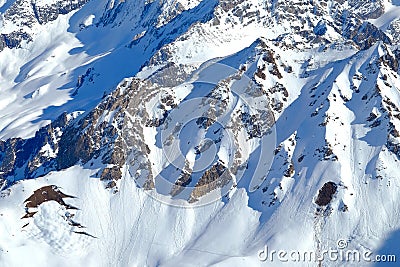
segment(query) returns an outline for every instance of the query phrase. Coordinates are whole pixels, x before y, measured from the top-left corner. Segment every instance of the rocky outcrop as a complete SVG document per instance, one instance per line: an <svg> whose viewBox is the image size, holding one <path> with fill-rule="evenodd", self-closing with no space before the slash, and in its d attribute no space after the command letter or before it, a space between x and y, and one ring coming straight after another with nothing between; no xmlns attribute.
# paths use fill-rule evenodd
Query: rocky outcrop
<svg viewBox="0 0 400 267"><path fill-rule="evenodd" d="M192 192L190 197L189 202L195 202L201 197L214 190L220 188L222 188L229 183L233 179L227 168L222 164L218 162L209 169L205 171Z"/></svg>
<svg viewBox="0 0 400 267"><path fill-rule="evenodd" d="M32 41L32 39L30 35L22 31L17 31L19 32L14 32L7 34L0 34L0 51L7 47L10 48L16 48L20 47L21 42L24 41L28 42Z"/></svg>
<svg viewBox="0 0 400 267"><path fill-rule="evenodd" d="M319 190L317 198L315 201L316 204L320 206L326 206L332 201L333 197L337 190L337 185L333 182L326 182L320 190Z"/></svg>
<svg viewBox="0 0 400 267"><path fill-rule="evenodd" d="M11 31L13 32L2 33L0 28L0 53L5 47L12 48L18 48L23 41L29 42L33 40L33 39L28 30L36 24L44 24L57 19L60 15L64 15L80 8L91 0L52 1L50 4L39 1L16 0L6 11L3 16L4 21L3 23L11 23L16 30Z"/></svg>
<svg viewBox="0 0 400 267"><path fill-rule="evenodd" d="M372 24L368 22L363 22L361 25L357 24L353 25L352 23L347 24L346 28L343 30L343 34L347 39L352 40L356 44L363 50L367 49L374 45L377 41L381 41L387 44L391 44L390 38L382 31Z"/></svg>
<svg viewBox="0 0 400 267"><path fill-rule="evenodd" d="M352 0L348 0L348 4L349 4L353 12L354 12L358 15L364 20L380 18L379 17L385 12L383 2L382 0L372 0L362 1Z"/></svg>
<svg viewBox="0 0 400 267"><path fill-rule="evenodd" d="M179 100L170 88L180 83L189 76L184 67L173 64L168 64L145 80L132 78L122 82L114 92L104 98L101 103L88 113L74 117L65 113L52 123L38 131L34 137L26 140L20 139L9 139L0 143L0 178L8 181L8 185L20 179L36 178L55 170L62 170L78 164L91 168L94 164L99 170L96 175L102 180L107 188L118 190L118 182L126 173L137 179L139 185L145 189L153 189L156 184L156 174L153 173L151 151L146 141L145 128L161 132L170 122L167 117L173 110L178 109ZM177 196L187 187L191 187L189 196L190 201L195 201L209 192L223 187L232 181L232 176L245 167L240 153L236 153L232 169L221 161L206 168L193 179L191 170L188 166L172 179L171 195ZM201 103L207 107L196 119L198 129L210 130L224 113L229 104L231 86L236 81L242 79L245 69L241 70L219 81L202 99ZM232 116L232 124L227 127L237 137L242 130L248 140L261 138L274 123L273 114L264 107L267 101L260 108L253 107L255 111L236 109ZM197 145L195 154L200 156L212 146L218 146L222 141L224 129L220 127L212 130L215 139ZM262 88L254 85L245 89L243 94L253 100L266 98ZM266 62L278 68L274 58L265 58ZM240 147L240 142L236 140L236 146Z"/></svg>
<svg viewBox="0 0 400 267"><path fill-rule="evenodd" d="M36 1L32 1L32 7L35 17L40 24L44 24L57 19L59 15L67 14L72 11L81 8L85 4L91 0L74 0L70 1L57 1L51 4L38 5Z"/></svg>
<svg viewBox="0 0 400 267"><path fill-rule="evenodd" d="M51 201L55 201L68 209L77 209L70 205L67 205L63 199L66 198L74 198L71 196L67 195L60 191L58 187L54 185L48 185L50 186L45 186L34 191L33 194L24 201L25 207L28 209L33 208L37 208L42 204L45 202Z"/></svg>
<svg viewBox="0 0 400 267"><path fill-rule="evenodd" d="M63 130L66 126L68 122L67 114L62 114L59 118L47 126L40 129L32 138L25 140L18 138L14 138L3 141L0 142L0 179L6 179L10 182L23 178L33 178L45 173L55 168L55 162L52 160L57 156L58 150L58 140L59 142ZM20 174L16 174L19 170Z"/></svg>

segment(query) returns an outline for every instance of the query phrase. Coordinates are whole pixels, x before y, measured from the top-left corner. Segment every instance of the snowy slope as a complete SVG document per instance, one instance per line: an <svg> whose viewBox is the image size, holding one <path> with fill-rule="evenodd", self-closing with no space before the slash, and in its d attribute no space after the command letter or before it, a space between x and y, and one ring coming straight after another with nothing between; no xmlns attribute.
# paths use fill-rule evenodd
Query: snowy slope
<svg viewBox="0 0 400 267"><path fill-rule="evenodd" d="M280 266L285 263L277 259L263 262L258 258L260 250L310 251L320 256L324 250L337 249L339 240L345 242L345 248L363 253L400 255L396 244L400 227L399 163L400 157L400 82L398 37L399 1L268 1L247 0L225 1L90 1L64 7L57 1L36 1L39 13L25 1L0 1L2 41L16 32L24 32L29 36L14 47L7 42L0 54L0 136L5 141L0 141L0 266ZM332 260L326 257L317 261L287 262L287 266L372 266L379 263ZM17 16L12 7L31 16Z"/></svg>

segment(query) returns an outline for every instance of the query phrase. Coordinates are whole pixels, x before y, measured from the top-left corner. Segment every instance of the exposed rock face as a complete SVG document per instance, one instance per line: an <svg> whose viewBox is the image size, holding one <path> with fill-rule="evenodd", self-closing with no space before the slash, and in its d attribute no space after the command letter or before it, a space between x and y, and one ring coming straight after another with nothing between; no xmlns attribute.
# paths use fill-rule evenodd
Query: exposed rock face
<svg viewBox="0 0 400 267"><path fill-rule="evenodd" d="M176 86L182 83L188 78L188 74L187 71L184 66L179 66L177 65L173 62L169 62L164 66L151 75L148 79L153 83L154 83L170 87Z"/></svg>
<svg viewBox="0 0 400 267"><path fill-rule="evenodd" d="M44 24L50 21L56 20L59 15L67 14L72 11L81 8L85 4L91 0L73 0L71 1L55 1L49 5L45 4L43 5L39 5L35 2L32 2L32 7L35 17L40 24Z"/></svg>
<svg viewBox="0 0 400 267"><path fill-rule="evenodd" d="M204 173L197 184L196 184L195 188L192 192L190 197L189 202L195 202L199 198L214 190L218 188L222 188L229 183L233 179L228 169L224 165L220 163L216 163L216 164L206 171Z"/></svg>
<svg viewBox="0 0 400 267"><path fill-rule="evenodd" d="M106 187L117 189L119 179L127 172L138 180L138 184L145 189L154 189L157 175L152 170L151 151L147 143L144 129L162 131L169 123L168 115L178 108L179 100L167 86L173 87L181 83L189 74L184 66L168 64L145 80L135 79L126 80L112 93L104 98L98 106L86 114L74 118L65 113L52 123L38 131L35 137L26 140L20 139L9 139L0 143L0 153L1 178L10 184L17 180L42 176L53 170L62 170L80 163L90 168L94 164L101 166L97 176L104 181ZM170 195L178 195L185 187L191 187L190 201L195 201L209 192L233 182L231 177L244 168L241 153L234 153L234 164L230 166L221 161L210 166L201 173L194 174L192 169L187 165L172 183ZM195 147L195 154L200 156L213 146L221 146L224 129L218 126L217 120L223 115L229 104L232 84L241 79L244 74L244 68L218 82L202 100L202 105L209 106L203 114L198 114L196 124L200 131L204 130L214 132L215 137ZM239 137L242 130L247 140L258 139L268 133L268 129L274 124L274 116L264 105L259 108L254 107L257 113L239 109L232 114L232 121L227 128L235 135L235 146L240 147ZM267 49L262 40L257 40L258 52L266 61L276 73L278 68L272 54ZM261 87L255 86L254 88L248 87L243 94L248 96L253 100L267 98ZM155 107L148 107L149 103L154 103Z"/></svg>
<svg viewBox="0 0 400 267"><path fill-rule="evenodd" d="M158 67L146 80L134 79L125 81L93 110L75 119L63 114L60 118L37 132L33 139L11 139L0 142L0 179L7 180L9 184L16 180L41 176L52 170L61 170L77 164L102 164L98 175L109 187L116 188L118 180L124 175L123 165L135 166L130 171L146 189L154 189L156 175L152 169L151 152L146 140L145 129L159 130L168 124L168 116L179 104L180 99L171 92L164 94L162 87L175 87L185 82L197 67L178 64L170 61L174 52L169 35L159 41L165 26L185 11L183 5L176 1L176 9L156 10L166 2L151 1L139 6L145 31L135 35L134 40L127 44L127 48L132 48L146 38L150 42L157 41L153 55L146 64ZM388 45L392 42L388 35L366 20L380 16L383 11L383 3L371 1L361 6L359 1L337 1L330 3L326 1L272 1L259 6L244 0L232 1L220 1L208 10L205 3L200 7L210 12L204 19L205 23L214 15L214 27L223 24L246 24L257 23L269 27L288 25L283 34L271 42L278 47L295 50L345 44L357 50L366 50L380 41ZM243 67L236 76L242 75L250 61L258 60L251 77L260 85L258 89L251 92L255 98L264 95L271 97L271 106L274 113L266 110L255 115L247 111L233 113L232 128L245 131L248 140L260 138L274 121L274 114L280 114L291 97L283 84L285 74L294 72L292 67L281 61L279 56L262 38L255 42L252 57L243 62ZM0 50L5 47L17 48L22 41L30 41L31 37L25 30L35 24L44 24L83 6L89 0L54 1L49 4L16 0L4 15L4 19L12 22L21 30L0 35ZM175 187L171 189L172 195L178 194L182 187L191 186L196 187L190 197L195 200L211 190L225 185L239 169L244 167L239 159L232 169L219 161L195 180L191 168L184 169L173 182ZM229 106L229 86L237 77L232 76L218 84L206 97L211 108L196 119L198 126L206 130L216 123L221 112ZM95 26L118 25L121 13L128 4L124 1L111 1ZM376 61L397 72L399 68L399 51L387 52ZM338 159L328 141L313 150L319 159L336 161ZM391 138L386 145L397 155L396 130L392 123ZM160 95L155 114L149 112L145 104ZM77 88L82 87L91 74L91 68L86 73L78 77ZM190 25L189 30L196 30L203 21L195 22L185 18L183 23ZM182 42L187 38L187 33L176 34L180 29L167 29ZM289 164L285 169L284 177L293 176L295 165ZM371 127L379 127L383 121L379 118L371 118ZM208 149L209 145L197 147L195 154L200 155ZM229 20L220 22L224 13L229 14ZM271 77L271 83L265 88L261 85ZM309 116L318 117L320 110L315 110ZM329 123L327 119L318 124L322 127ZM390 28L396 33L397 24L393 23ZM221 142L217 137L214 144ZM312 100L311 107L318 100ZM293 162L288 156L288 163ZM395 40L396 34L390 37ZM307 70L302 75L308 75ZM143 175L139 170L145 170ZM317 97L312 93L311 98Z"/></svg>
<svg viewBox="0 0 400 267"><path fill-rule="evenodd" d="M75 207L66 204L63 199L66 198L72 198L72 196L67 195L60 191L57 186L53 185L49 185L36 190L33 193L30 197L25 200L25 207L29 209L30 208L37 208L43 203L49 201L55 201L61 205L65 207L70 209Z"/></svg>
<svg viewBox="0 0 400 267"><path fill-rule="evenodd" d="M35 215L39 214L43 211L40 210L41 206L48 202L54 202L58 203L60 211L64 211L64 213L61 212L57 215L61 217L63 223L67 224L69 229L74 233L88 236L93 238L95 237L81 230L84 226L74 220L75 213L78 208L66 203L63 199L71 199L75 197L68 195L64 193L55 185L49 185L38 189L34 191L32 195L27 198L24 202L25 206L25 215L21 219L26 222L22 228L27 228L25 227L31 226L35 227Z"/></svg>
<svg viewBox="0 0 400 267"><path fill-rule="evenodd" d="M294 0L289 2L280 0L262 5L263 12L271 12L272 16L263 15L261 10L254 10L253 4L243 0L237 1L219 1L215 9L213 21L214 26L221 24L220 17L223 12L232 14L232 24L236 20L244 25L256 22L269 27L273 27L285 24L285 21L289 22L292 32L309 41L331 43L337 41L325 36L326 31L331 28L346 39L351 40L362 49L366 49L378 41L389 42L388 35L366 21L380 17L385 10L382 1L371 0L364 2L351 0L347 1L337 1L330 3L326 1L311 1L307 2ZM80 8L91 0L55 1L47 3L23 0L16 0L4 14L4 22L13 23L18 30L8 33L3 33L0 37L0 52L4 47L15 48L19 47L22 41L28 41L32 39L28 29L37 24L45 24L56 19L60 16ZM146 29L154 27L155 32L176 18L189 8L194 8L203 2L196 0L184 6L178 0L172 6L169 1L151 1L135 6L143 19L143 34L130 44L130 47L137 43L142 36L146 34ZM103 14L96 23L96 27L119 23L118 18L128 5L125 1L110 1ZM320 16L331 17L331 20L321 21ZM150 20L150 15L155 17Z"/></svg>
<svg viewBox="0 0 400 267"><path fill-rule="evenodd" d="M30 41L33 39L27 33L20 31L16 32L14 32L7 34L1 34L0 37L0 51L2 51L5 47L12 48L17 48L19 47L21 42L24 41Z"/></svg>
<svg viewBox="0 0 400 267"><path fill-rule="evenodd" d="M236 6L236 9L239 5L240 4L244 2L244 0L234 0L236 1L222 0L224 1L220 1L220 5L222 9L222 10L227 11L234 9Z"/></svg>
<svg viewBox="0 0 400 267"><path fill-rule="evenodd" d="M36 21L40 24L44 24L48 22L53 21L60 15L67 14L72 11L80 8L91 0L78 0L64 1L58 0L46 2L42 2L21 0L16 0L7 10L4 14L4 18L7 20L11 20L19 26L32 26Z"/></svg>
<svg viewBox="0 0 400 267"><path fill-rule="evenodd" d="M52 170L59 170L67 168L79 162L83 164L87 163L90 159L96 159L100 157L103 164L114 164L121 167L125 161L126 145L119 134L124 124L124 117L128 107L129 101L129 93L138 87L140 81L133 81L123 97L118 94L122 93L118 89L111 95L106 98L100 105L83 117L76 120L69 121L65 113L55 121L47 126L39 130L34 137L27 140L19 139L10 139L0 143L0 168L1 172L0 177L3 179L7 178L10 182L23 178L33 178L45 174ZM122 173L114 168L106 170L100 177L106 180L119 179ZM104 121L102 117L112 112L115 113L110 122ZM19 174L18 170L23 173L23 177Z"/></svg>
<svg viewBox="0 0 400 267"><path fill-rule="evenodd" d="M24 178L32 178L47 172L55 168L53 160L56 156L58 152L58 144L62 131L65 127L68 121L67 115L63 114L56 120L47 126L40 129L35 135L35 137L25 140L18 138L14 138L3 141L0 142L0 180L8 177L9 181L13 181L17 170L21 170Z"/></svg>
<svg viewBox="0 0 400 267"><path fill-rule="evenodd" d="M317 205L322 206L327 206L331 201L333 197L337 190L337 186L335 183L331 182L328 182L323 185L323 186L319 191L317 198L315 202Z"/></svg>
<svg viewBox="0 0 400 267"><path fill-rule="evenodd" d="M400 19L398 19L389 24L389 30L392 37L392 42L395 43L399 43L400 41Z"/></svg>
<svg viewBox="0 0 400 267"><path fill-rule="evenodd" d="M287 21L291 23L291 31L305 40L302 42L291 42L295 46L299 45L306 46L314 44L330 44L341 40L326 36L326 32L331 29L347 40L351 41L361 49L366 49L370 47L378 41L382 41L386 43L390 43L390 39L385 32L382 31L366 20L380 17L384 11L382 1L370 1L364 2L352 1L338 1L327 4L327 1L312 1L308 2L300 1L273 1L270 8L275 16L276 23L284 25ZM347 2L349 8L346 8L344 2ZM286 35L281 37L286 40ZM320 20L322 16L325 20Z"/></svg>
<svg viewBox="0 0 400 267"><path fill-rule="evenodd" d="M382 0L369 0L365 1L349 0L348 2L353 12L354 12L358 15L363 19L367 20L368 19L374 19L378 18L385 12L383 2Z"/></svg>
<svg viewBox="0 0 400 267"><path fill-rule="evenodd" d="M31 28L36 24L44 24L57 19L59 15L67 14L80 8L91 0L52 1L48 4L44 4L41 2L21 0L16 0L2 15L6 23L12 23L17 29L10 33L2 33L0 28L0 52L6 47L11 48L16 48L20 47L21 42L24 41L28 42L32 41L32 36L28 33L30 28Z"/></svg>
<svg viewBox="0 0 400 267"><path fill-rule="evenodd" d="M343 32L345 37L355 42L360 48L364 50L369 48L373 45L379 40L385 43L390 44L391 42L388 36L383 32L369 22L365 22L360 25L353 25L349 23Z"/></svg>

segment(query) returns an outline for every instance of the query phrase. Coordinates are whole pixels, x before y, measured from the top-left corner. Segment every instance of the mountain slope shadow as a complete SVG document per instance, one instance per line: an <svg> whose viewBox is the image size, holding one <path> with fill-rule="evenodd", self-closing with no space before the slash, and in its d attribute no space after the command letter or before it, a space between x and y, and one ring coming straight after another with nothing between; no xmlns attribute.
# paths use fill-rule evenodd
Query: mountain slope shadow
<svg viewBox="0 0 400 267"><path fill-rule="evenodd" d="M172 42L181 35L189 30L192 25L199 22L205 22L211 20L213 16L214 8L219 1L214 0L201 2L197 7L184 11L173 19L167 24L158 28L154 24L149 25L145 35L133 43L127 40L132 40L131 32L124 32L122 37L116 36L124 40L114 48L102 44L108 42L112 35L104 35L105 28L100 26L88 28L88 32L84 30L80 31L78 27L74 27L73 23L78 23L77 17L82 16L80 12L87 12L93 2L90 2L70 18L70 27L68 31L76 35L83 45L80 49L87 55L96 58L86 65L77 67L69 73L70 81L56 90L70 90L70 100L59 106L50 106L43 110L43 114L34 121L53 120L64 112L72 112L77 110L84 111L88 111L95 107L101 100L101 97L106 93L110 92L125 78L134 76L154 55L161 47ZM151 5L153 10L157 10L158 0L148 4ZM109 32L117 31L111 25L107 25ZM70 55L76 54L75 50L69 52ZM29 61L25 66L30 66ZM136 29L142 29L139 25Z"/></svg>
<svg viewBox="0 0 400 267"><path fill-rule="evenodd" d="M386 239L382 245L373 255L378 255L383 256L387 259L386 262L377 262L373 265L375 266L396 266L395 262L399 260L400 258L400 252L398 244L399 244L400 238L400 229L397 229L389 234L388 238ZM393 255L395 256L394 261L390 258L391 262L390 263L388 257Z"/></svg>

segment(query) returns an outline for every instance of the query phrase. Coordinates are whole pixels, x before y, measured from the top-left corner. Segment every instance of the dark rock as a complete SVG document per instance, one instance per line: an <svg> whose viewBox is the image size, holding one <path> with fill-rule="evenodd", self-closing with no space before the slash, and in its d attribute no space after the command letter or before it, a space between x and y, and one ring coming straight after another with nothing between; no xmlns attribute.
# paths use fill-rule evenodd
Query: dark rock
<svg viewBox="0 0 400 267"><path fill-rule="evenodd" d="M116 181L122 178L122 173L120 167L116 166L111 167L113 168L105 168L102 173L100 177L101 180L108 181L114 181L114 183L115 185L115 181Z"/></svg>
<svg viewBox="0 0 400 267"><path fill-rule="evenodd" d="M72 196L67 195L60 191L58 187L54 185L48 185L50 186L45 186L39 189L35 190L33 194L24 201L25 207L28 208L35 208L39 207L42 203L50 201L55 201L68 209L77 209L65 203L63 199L66 198L75 198Z"/></svg>
<svg viewBox="0 0 400 267"><path fill-rule="evenodd" d="M54 3L50 5L38 6L35 2L31 2L33 11L37 20L40 24L45 24L51 21L53 21L57 19L59 15L62 15L67 14L72 11L80 8L85 4L91 0L76 0L74 1L59 1Z"/></svg>
<svg viewBox="0 0 400 267"><path fill-rule="evenodd" d="M10 48L16 48L20 47L21 42L24 41L30 42L32 39L30 35L22 31L15 31L8 34L0 34L0 51L7 47Z"/></svg>
<svg viewBox="0 0 400 267"><path fill-rule="evenodd" d="M317 198L315 202L317 205L322 206L326 206L330 203L333 198L333 197L337 190L337 185L333 182L328 182L323 185L323 186L319 191Z"/></svg>
<svg viewBox="0 0 400 267"><path fill-rule="evenodd" d="M221 188L229 183L233 179L227 168L219 162L215 164L209 169L207 169L199 180L191 194L189 202L194 202L198 200L202 196L218 188Z"/></svg>

